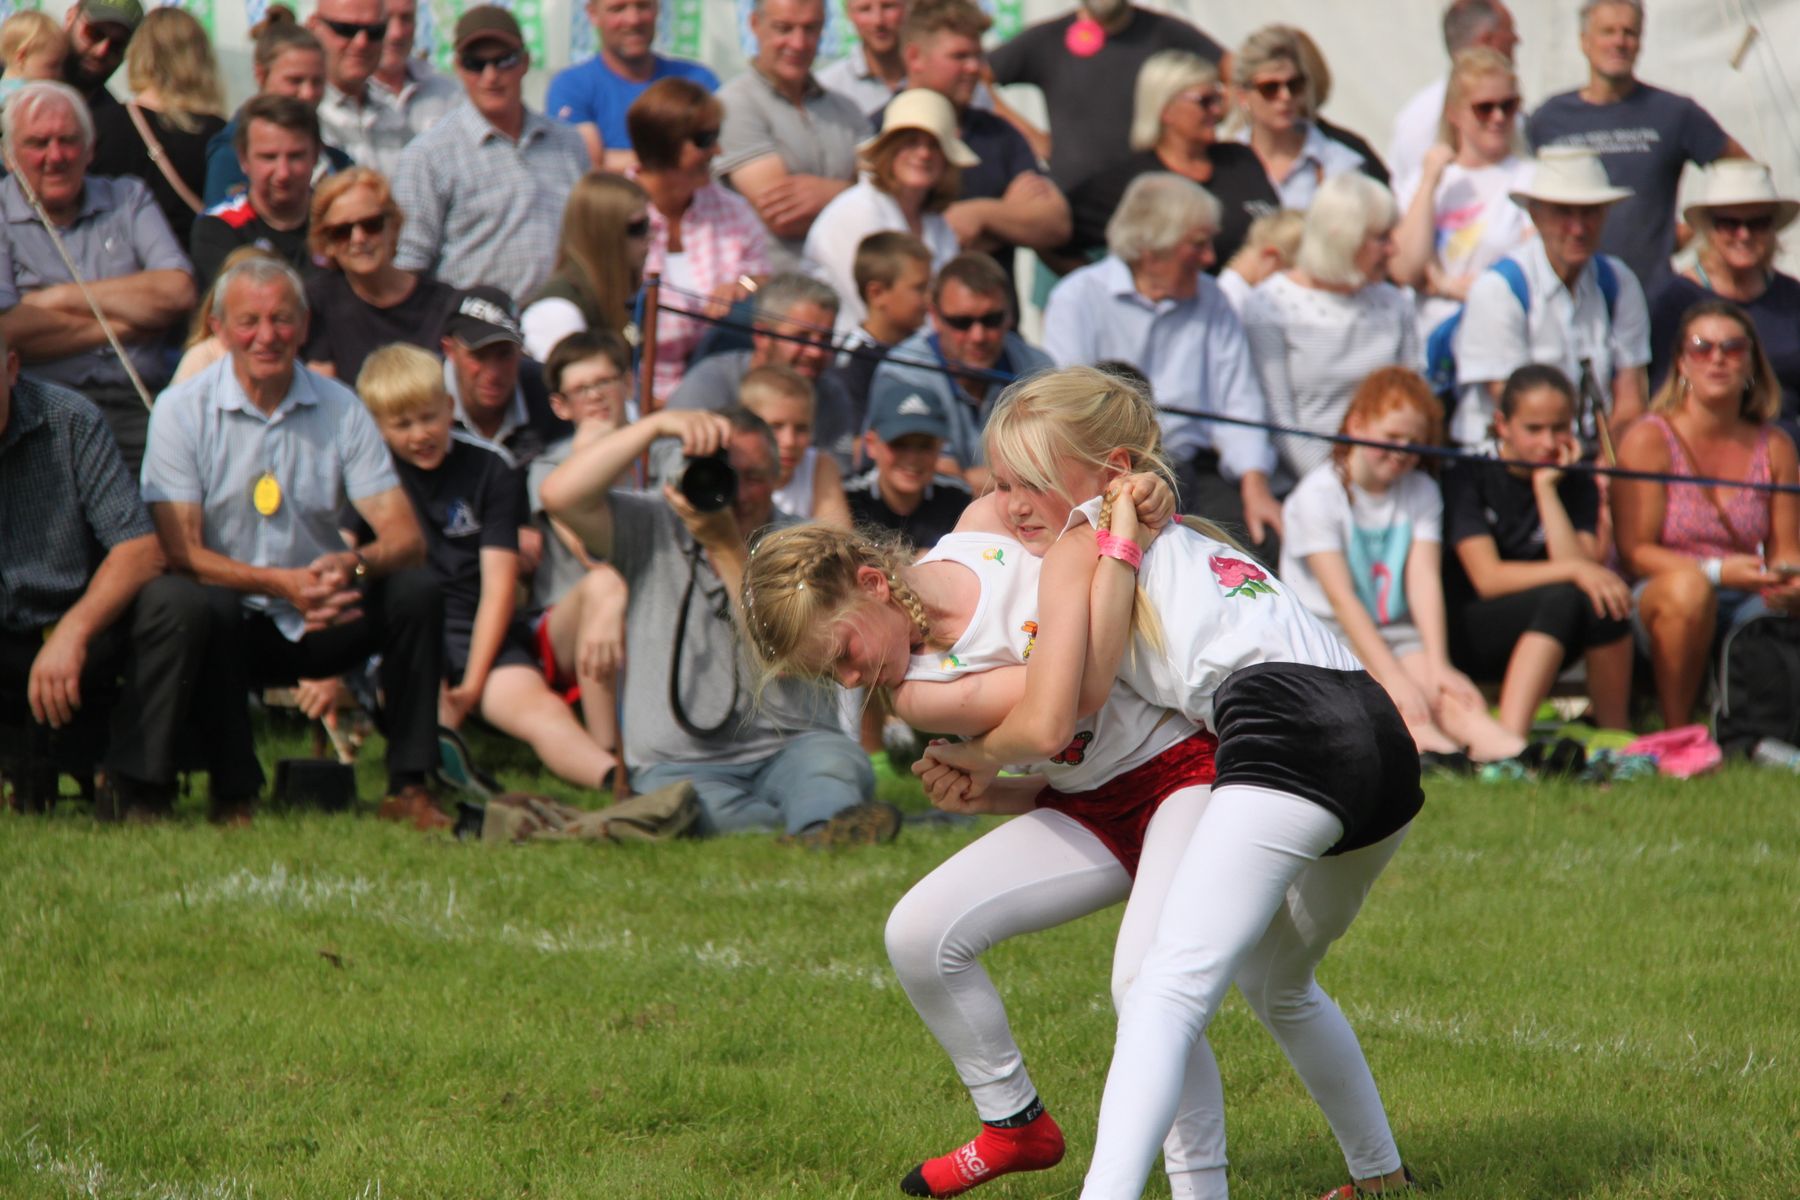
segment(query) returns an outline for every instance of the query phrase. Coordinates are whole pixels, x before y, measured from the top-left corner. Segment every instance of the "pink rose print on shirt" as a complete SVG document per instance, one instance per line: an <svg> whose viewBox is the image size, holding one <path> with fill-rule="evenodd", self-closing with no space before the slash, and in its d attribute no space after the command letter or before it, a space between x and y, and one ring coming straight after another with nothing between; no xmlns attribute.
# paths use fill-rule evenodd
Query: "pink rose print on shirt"
<svg viewBox="0 0 1800 1200"><path fill-rule="evenodd" d="M1254 599L1260 594L1276 595L1276 590L1266 582L1268 575L1254 563L1215 555L1209 558L1209 564L1219 585L1225 590L1225 597L1247 596Z"/></svg>

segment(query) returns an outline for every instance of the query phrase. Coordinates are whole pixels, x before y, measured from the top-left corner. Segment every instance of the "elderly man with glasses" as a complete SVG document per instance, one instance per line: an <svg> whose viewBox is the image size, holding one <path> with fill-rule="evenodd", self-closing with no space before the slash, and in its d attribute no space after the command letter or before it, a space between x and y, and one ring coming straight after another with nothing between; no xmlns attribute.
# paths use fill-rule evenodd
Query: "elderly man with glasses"
<svg viewBox="0 0 1800 1200"><path fill-rule="evenodd" d="M456 287L495 286L516 298L530 294L546 277L555 259L563 212L570 190L590 164L586 145L576 131L526 107L521 88L531 60L518 22L506 9L482 4L467 10L455 26L454 53L468 99L407 146L395 175L394 193L406 217L396 262L404 270L425 270Z"/></svg>

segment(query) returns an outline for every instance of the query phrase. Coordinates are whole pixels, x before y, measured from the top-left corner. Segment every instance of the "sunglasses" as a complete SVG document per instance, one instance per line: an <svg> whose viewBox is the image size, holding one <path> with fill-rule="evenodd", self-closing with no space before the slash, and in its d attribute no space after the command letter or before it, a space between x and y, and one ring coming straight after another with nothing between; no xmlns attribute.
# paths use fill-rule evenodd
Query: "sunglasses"
<svg viewBox="0 0 1800 1200"><path fill-rule="evenodd" d="M1189 91L1181 94L1178 98L1209 112L1219 112L1223 110L1224 104L1224 97L1219 91Z"/></svg>
<svg viewBox="0 0 1800 1200"><path fill-rule="evenodd" d="M939 319L950 328L959 332L966 332L979 323L985 330L996 331L1003 329L1008 319L1008 312L1003 309L980 314L959 315L939 314Z"/></svg>
<svg viewBox="0 0 1800 1200"><path fill-rule="evenodd" d="M1469 107L1476 118L1484 122L1492 120L1496 115L1509 119L1514 118L1520 109L1521 99L1517 95L1502 100L1494 101L1472 102Z"/></svg>
<svg viewBox="0 0 1800 1200"><path fill-rule="evenodd" d="M649 218L646 216L625 224L624 233L627 238L634 239L647 238L651 232L651 223Z"/></svg>
<svg viewBox="0 0 1800 1200"><path fill-rule="evenodd" d="M511 71L520 65L523 60L522 51L512 50L498 55L485 55L472 51L463 53L458 59L461 70L474 75L481 75L487 68L491 67L502 73Z"/></svg>
<svg viewBox="0 0 1800 1200"><path fill-rule="evenodd" d="M384 41L387 26L385 21L367 24L321 18L321 23L337 36L347 41L354 40L360 33L371 43Z"/></svg>
<svg viewBox="0 0 1800 1200"><path fill-rule="evenodd" d="M711 129L695 131L688 136L688 140L696 149L704 151L712 149L718 143L720 136L720 129L716 127Z"/></svg>
<svg viewBox="0 0 1800 1200"><path fill-rule="evenodd" d="M1712 225L1718 231L1726 234L1741 232L1752 234L1766 234L1774 228L1775 220L1773 213L1754 217L1731 216L1721 214L1712 216Z"/></svg>
<svg viewBox="0 0 1800 1200"><path fill-rule="evenodd" d="M328 241L336 243L348 242L354 230L360 229L367 237L378 237L386 231L389 217L384 212L360 219L324 226L321 231Z"/></svg>
<svg viewBox="0 0 1800 1200"><path fill-rule="evenodd" d="M1686 356L1698 360L1708 360L1719 354L1729 363L1743 360L1751 347L1751 339L1743 336L1730 337L1716 342L1690 335L1683 349Z"/></svg>
<svg viewBox="0 0 1800 1200"><path fill-rule="evenodd" d="M1308 83L1306 74L1296 74L1286 79L1258 81L1252 84L1255 91L1266 101L1272 101L1285 92L1290 96L1298 99L1303 97Z"/></svg>

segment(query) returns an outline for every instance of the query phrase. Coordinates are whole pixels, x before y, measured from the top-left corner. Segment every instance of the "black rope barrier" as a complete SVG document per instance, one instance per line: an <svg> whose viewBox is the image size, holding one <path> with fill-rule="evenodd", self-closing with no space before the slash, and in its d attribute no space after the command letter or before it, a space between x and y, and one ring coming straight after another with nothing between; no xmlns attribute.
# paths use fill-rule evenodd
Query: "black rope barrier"
<svg viewBox="0 0 1800 1200"><path fill-rule="evenodd" d="M1496 462L1493 456L1445 446L1377 441L1344 434L1329 434L1275 423L1160 405L1154 406L1160 414L1255 429L1270 433L1418 455L1443 461ZM1637 470L1585 461L1568 464L1505 462L1523 467L1555 466L1564 471L1642 481L1800 495L1800 485ZM958 364L953 367L941 362L899 358L874 346L839 344L833 329L783 317L784 324L828 335L826 345L836 353L949 375L976 378L1007 385L1020 378L1014 374ZM659 304L657 308L709 324L810 346L819 344L818 338L782 333L758 325ZM664 285L664 291L708 302L714 298Z"/></svg>

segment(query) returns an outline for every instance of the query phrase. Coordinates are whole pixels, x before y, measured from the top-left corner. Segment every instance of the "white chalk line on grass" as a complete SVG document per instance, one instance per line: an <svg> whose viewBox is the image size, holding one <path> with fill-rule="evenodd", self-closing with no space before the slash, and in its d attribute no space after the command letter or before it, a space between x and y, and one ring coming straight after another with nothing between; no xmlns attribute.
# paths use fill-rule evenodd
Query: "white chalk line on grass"
<svg viewBox="0 0 1800 1200"><path fill-rule="evenodd" d="M428 881L289 872L285 864L275 863L264 873L241 868L219 878L184 886L164 899L166 904L184 907L254 905L311 912L338 911L446 944L496 944L520 947L546 955L666 957L682 958L715 970L795 973L882 990L896 985L886 966L832 961L801 966L755 953L735 944L708 941L698 946L668 939L639 937L630 929L584 930L572 925L556 928L527 926L509 922L487 923L465 914L453 881L440 890Z"/></svg>
<svg viewBox="0 0 1800 1200"><path fill-rule="evenodd" d="M83 1143L60 1152L44 1143L35 1126L0 1148L0 1156L28 1173L61 1185L66 1195L96 1200L255 1200L255 1187L233 1176L198 1184L180 1184L124 1178L106 1165ZM388 1200L380 1180L371 1180L347 1195L350 1200Z"/></svg>
<svg viewBox="0 0 1800 1200"><path fill-rule="evenodd" d="M1685 1031L1686 1048L1675 1052L1624 1032L1597 1038L1584 1038L1528 1017L1506 1030L1486 1030L1467 1018L1432 1016L1410 1008L1386 1009L1363 1005L1344 1005L1352 1024L1358 1028L1380 1026L1434 1041L1463 1046L1487 1048L1502 1046L1579 1058L1626 1060L1660 1070L1700 1077L1722 1074L1752 1079L1775 1071L1780 1060L1751 1046L1740 1061L1736 1052L1702 1045L1694 1031Z"/></svg>

